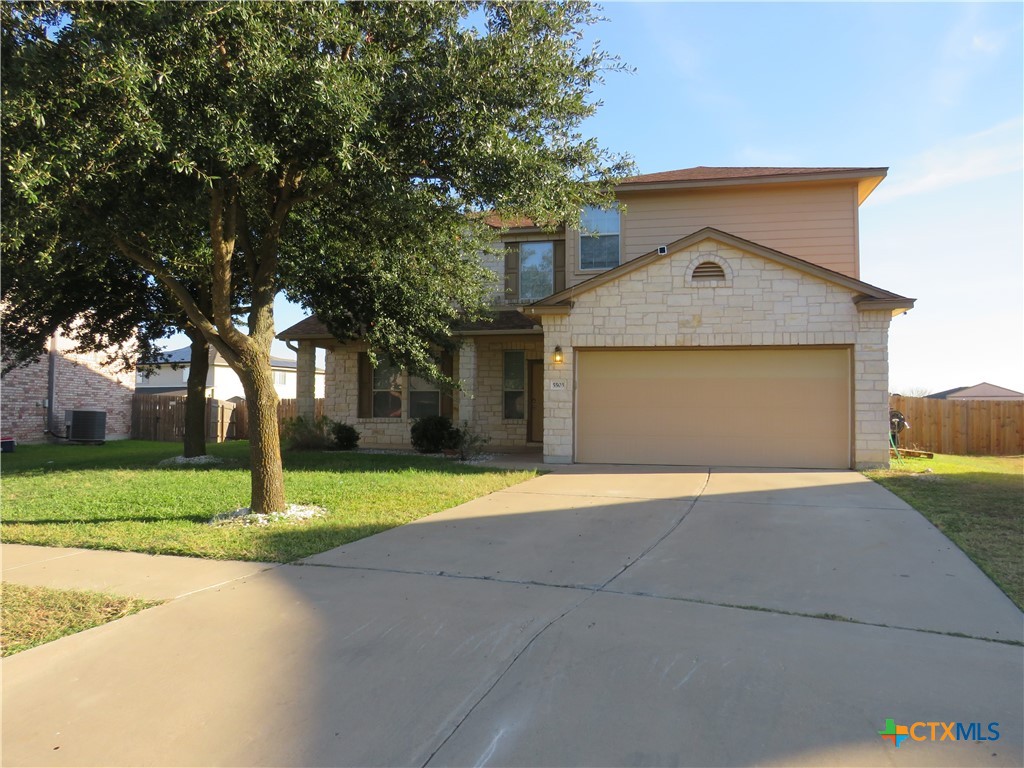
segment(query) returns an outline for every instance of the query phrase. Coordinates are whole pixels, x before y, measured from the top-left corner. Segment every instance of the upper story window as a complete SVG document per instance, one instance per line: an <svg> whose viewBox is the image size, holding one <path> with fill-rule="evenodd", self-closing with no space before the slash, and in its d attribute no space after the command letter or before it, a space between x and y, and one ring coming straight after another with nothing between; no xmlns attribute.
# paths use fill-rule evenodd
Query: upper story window
<svg viewBox="0 0 1024 768"><path fill-rule="evenodd" d="M524 242L519 245L520 301L526 302L539 300L550 295L554 292L554 242Z"/></svg>
<svg viewBox="0 0 1024 768"><path fill-rule="evenodd" d="M533 302L565 289L565 240L553 241L530 241L506 243L505 258L505 282L504 301L512 304Z"/></svg>
<svg viewBox="0 0 1024 768"><path fill-rule="evenodd" d="M610 269L620 264L620 217L617 204L605 209L590 207L585 208L581 220L580 245L580 269L585 270Z"/></svg>

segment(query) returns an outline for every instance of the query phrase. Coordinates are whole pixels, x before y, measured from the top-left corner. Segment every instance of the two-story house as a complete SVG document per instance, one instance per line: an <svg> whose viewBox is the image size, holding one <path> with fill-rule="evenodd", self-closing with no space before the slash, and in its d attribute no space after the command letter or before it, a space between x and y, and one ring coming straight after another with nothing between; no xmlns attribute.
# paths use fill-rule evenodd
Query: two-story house
<svg viewBox="0 0 1024 768"><path fill-rule="evenodd" d="M495 319L460 328L460 350L445 364L463 386L450 397L430 383L391 368L371 368L363 346L334 340L314 317L285 330L279 337L298 342L298 408L313 411L312 363L315 347L326 347L326 416L356 425L368 446L408 447L410 419L443 413L490 436L493 450L541 448L546 462L835 468L879 466L889 462L887 330L891 318L912 308L915 301L859 280L858 207L885 177L886 168L696 168L630 177L618 186L616 208L585 211L582 232L569 228L551 234L526 221L502 222L504 256L495 263Z"/></svg>
<svg viewBox="0 0 1024 768"><path fill-rule="evenodd" d="M142 363L145 368L136 374L136 391L141 394L185 394L191 356L190 346L163 352L159 358ZM222 356L212 348L208 350L209 364L206 382L206 397L221 400L246 399L241 381ZM276 393L280 399L296 399L297 374L295 360L272 356L271 363ZM325 374L322 367L315 370L315 398L324 397Z"/></svg>

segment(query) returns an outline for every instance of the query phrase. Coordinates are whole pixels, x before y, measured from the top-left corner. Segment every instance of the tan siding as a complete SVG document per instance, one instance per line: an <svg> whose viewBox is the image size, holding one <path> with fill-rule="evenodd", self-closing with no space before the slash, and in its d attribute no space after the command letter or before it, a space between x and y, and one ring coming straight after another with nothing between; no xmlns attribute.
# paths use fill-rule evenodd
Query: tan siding
<svg viewBox="0 0 1024 768"><path fill-rule="evenodd" d="M827 184L765 189L732 189L626 193L619 197L627 208L622 220L623 261L631 260L705 227L713 227L851 276L858 277L856 186L848 184ZM579 271L577 236L572 232L567 239L567 285L575 285L596 273Z"/></svg>

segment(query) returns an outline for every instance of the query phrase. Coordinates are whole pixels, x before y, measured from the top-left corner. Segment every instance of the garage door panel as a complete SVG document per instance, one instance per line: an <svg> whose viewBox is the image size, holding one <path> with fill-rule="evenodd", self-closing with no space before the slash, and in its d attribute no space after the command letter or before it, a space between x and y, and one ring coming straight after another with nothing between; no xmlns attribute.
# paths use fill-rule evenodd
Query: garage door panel
<svg viewBox="0 0 1024 768"><path fill-rule="evenodd" d="M604 463L711 464L727 466L844 467L850 466L850 366L848 349L745 350L581 351L578 357L577 420L577 461Z"/></svg>

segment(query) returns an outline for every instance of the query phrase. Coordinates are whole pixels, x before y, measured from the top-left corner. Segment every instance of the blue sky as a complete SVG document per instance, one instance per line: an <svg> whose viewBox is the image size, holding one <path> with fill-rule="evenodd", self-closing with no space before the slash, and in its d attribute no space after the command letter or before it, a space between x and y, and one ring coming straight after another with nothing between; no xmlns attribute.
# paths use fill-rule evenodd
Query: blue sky
<svg viewBox="0 0 1024 768"><path fill-rule="evenodd" d="M861 277L868 282L919 299L916 309L893 320L890 335L890 389L925 388L934 391L986 381L1024 391L1024 268L1022 173L1024 66L1021 4L606 3L607 22L595 31L603 46L637 69L634 75L610 74L597 93L605 105L587 128L608 147L632 154L641 173L700 165L889 166L889 176L861 208Z"/></svg>
<svg viewBox="0 0 1024 768"><path fill-rule="evenodd" d="M636 70L634 74L610 73L594 94L604 106L585 128L611 150L632 154L641 173L702 165L889 166L889 176L861 208L861 277L868 282L918 299L917 308L893 320L890 338L891 391L920 387L933 391L986 381L1024 391L1024 208L1022 3L887 3L608 3L603 7L607 20L588 34ZM279 330L302 318L302 311L280 302L277 317Z"/></svg>

